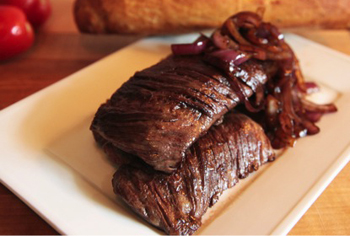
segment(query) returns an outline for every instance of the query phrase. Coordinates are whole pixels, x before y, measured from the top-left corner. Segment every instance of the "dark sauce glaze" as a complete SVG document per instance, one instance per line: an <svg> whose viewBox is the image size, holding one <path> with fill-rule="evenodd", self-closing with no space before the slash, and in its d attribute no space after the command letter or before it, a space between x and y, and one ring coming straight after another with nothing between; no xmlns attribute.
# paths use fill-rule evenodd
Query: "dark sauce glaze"
<svg viewBox="0 0 350 236"><path fill-rule="evenodd" d="M252 172L257 170L263 164L274 159L274 153L269 141L261 127L245 115L234 113L226 115L223 123L210 129L207 134L196 141L186 152L185 157L176 171L169 175L155 171L151 168L143 164L122 165L115 174L113 180L114 191L138 214L147 221L170 235L188 235L193 233L201 226L201 219L205 212L216 202L223 191L234 186L240 178L245 178Z"/></svg>
<svg viewBox="0 0 350 236"><path fill-rule="evenodd" d="M201 56L170 56L156 65L137 73L111 96L108 102L101 106L96 114L91 127L94 134L100 136L99 143L107 142L124 151L139 157L154 168L168 173L175 170L183 158L185 151L215 123L222 118L224 114L235 107L245 97L238 97L242 89L247 97L251 96L258 85L264 84L276 71L274 63L268 61L262 63L255 60L251 60L243 64L237 69L241 72L230 78L220 70L204 62Z"/></svg>

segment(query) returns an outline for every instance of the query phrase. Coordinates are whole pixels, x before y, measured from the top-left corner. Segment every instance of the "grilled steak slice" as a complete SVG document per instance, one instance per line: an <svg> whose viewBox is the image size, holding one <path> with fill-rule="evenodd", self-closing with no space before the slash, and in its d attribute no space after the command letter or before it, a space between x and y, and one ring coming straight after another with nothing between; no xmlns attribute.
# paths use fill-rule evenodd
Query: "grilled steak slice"
<svg viewBox="0 0 350 236"><path fill-rule="evenodd" d="M186 151L186 156L176 171L169 175L144 166L137 167L129 165L122 165L114 175L113 181L114 192L118 195L138 214L150 223L171 235L176 234L185 235L194 233L201 224L201 218L208 208L214 204L225 189L232 187L237 183L239 178L243 178L263 164L274 159L274 153L269 141L261 127L245 115L234 113L229 113L223 123L212 128Z"/></svg>
<svg viewBox="0 0 350 236"><path fill-rule="evenodd" d="M271 61L263 62L252 59L237 67L235 75L229 78L222 71L204 62L201 56L169 56L168 58L149 68L137 73L119 89L115 92L109 100L99 108L91 125L91 129L100 144L109 143L126 152L137 156L156 169L166 172L171 172L175 170L182 159L186 150L216 122L227 112L237 105L242 99L239 94L245 93L248 97L252 95L256 89L267 81L275 72L276 66Z"/></svg>

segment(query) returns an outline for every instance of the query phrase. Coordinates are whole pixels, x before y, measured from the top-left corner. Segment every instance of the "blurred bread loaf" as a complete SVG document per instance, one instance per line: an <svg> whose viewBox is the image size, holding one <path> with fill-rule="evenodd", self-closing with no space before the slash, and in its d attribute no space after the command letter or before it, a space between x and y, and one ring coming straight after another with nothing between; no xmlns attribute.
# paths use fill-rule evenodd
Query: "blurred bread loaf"
<svg viewBox="0 0 350 236"><path fill-rule="evenodd" d="M219 26L226 18L240 11L256 11L257 8L261 7L265 8L264 20L271 22L282 28L291 27L307 27L340 29L341 28L350 28L350 0L76 0L74 7L74 13L76 24L81 32L92 33L144 34L153 34L176 33Z"/></svg>

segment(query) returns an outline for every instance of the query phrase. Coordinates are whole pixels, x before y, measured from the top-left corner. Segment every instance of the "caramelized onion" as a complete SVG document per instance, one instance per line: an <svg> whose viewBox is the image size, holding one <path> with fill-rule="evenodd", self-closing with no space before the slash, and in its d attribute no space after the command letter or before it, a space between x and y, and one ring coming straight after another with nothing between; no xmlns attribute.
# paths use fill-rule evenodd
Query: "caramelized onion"
<svg viewBox="0 0 350 236"><path fill-rule="evenodd" d="M248 28L257 27L261 24L262 20L261 16L255 13L246 11L244 11L238 13L229 19L229 20L232 19L236 23L238 27L243 27Z"/></svg>
<svg viewBox="0 0 350 236"><path fill-rule="evenodd" d="M230 37L226 35L222 35L220 29L217 29L212 35L212 39L215 46L219 49L236 49L236 51L239 47L239 45L233 41Z"/></svg>
<svg viewBox="0 0 350 236"><path fill-rule="evenodd" d="M203 35L200 36L194 43L186 44L172 44L171 47L172 53L175 55L195 55L203 53L207 47L209 43L209 38Z"/></svg>
<svg viewBox="0 0 350 236"><path fill-rule="evenodd" d="M229 20L227 20L225 24L224 24L230 34L230 35L238 44L243 45L251 45L251 43L246 40L240 33L239 30L233 21Z"/></svg>
<svg viewBox="0 0 350 236"><path fill-rule="evenodd" d="M304 84L306 89L306 93L309 94L314 93L319 91L319 88L317 84L313 82L305 82Z"/></svg>
<svg viewBox="0 0 350 236"><path fill-rule="evenodd" d="M309 112L313 112L326 113L336 112L337 110L336 106L333 104L328 104L322 105L316 104L303 98L301 101L305 110Z"/></svg>
<svg viewBox="0 0 350 236"><path fill-rule="evenodd" d="M241 64L248 60L250 57L250 56L244 53L236 51L237 50L226 49L228 50L221 50L215 51L210 54L211 56L216 57L220 60L231 65L236 65L236 66Z"/></svg>
<svg viewBox="0 0 350 236"><path fill-rule="evenodd" d="M297 138L318 133L319 129L315 124L323 114L333 112L337 110L333 104L319 105L306 100L305 96L310 93L318 90L317 84L305 82L300 68L298 60L288 44L284 41L284 37L274 25L263 22L261 16L252 12L241 12L228 19L223 25L212 34L210 39L202 36L192 44L180 45L172 45L173 53L177 55L186 55L203 54L203 60L212 65L223 70L229 77L231 87L235 92L240 100L245 104L245 108L248 113L255 113L254 117L260 116L261 123L269 137L274 148L283 148L294 145ZM271 79L267 83L265 87L256 88L254 97L249 100L241 84L235 76L234 73L238 66L250 59L251 58L263 61L269 60L275 61L278 65L278 73Z"/></svg>
<svg viewBox="0 0 350 236"><path fill-rule="evenodd" d="M319 112L306 112L305 114L308 120L310 120L310 121L315 123L315 122L319 121L323 114Z"/></svg>

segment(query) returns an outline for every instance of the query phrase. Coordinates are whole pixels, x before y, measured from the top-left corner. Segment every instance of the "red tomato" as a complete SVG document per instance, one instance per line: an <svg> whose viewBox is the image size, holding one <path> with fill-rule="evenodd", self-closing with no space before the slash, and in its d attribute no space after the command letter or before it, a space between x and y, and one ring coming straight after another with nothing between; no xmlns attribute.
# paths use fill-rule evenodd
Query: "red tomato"
<svg viewBox="0 0 350 236"><path fill-rule="evenodd" d="M0 5L11 5L16 6L22 9L26 15L28 17L27 18L34 28L36 28L43 24L48 18L50 16L51 12L51 6L49 0L0 0Z"/></svg>
<svg viewBox="0 0 350 236"><path fill-rule="evenodd" d="M23 11L13 6L0 6L0 60L7 59L27 50L32 46L34 39L33 29L30 24L27 20L25 15Z"/></svg>

